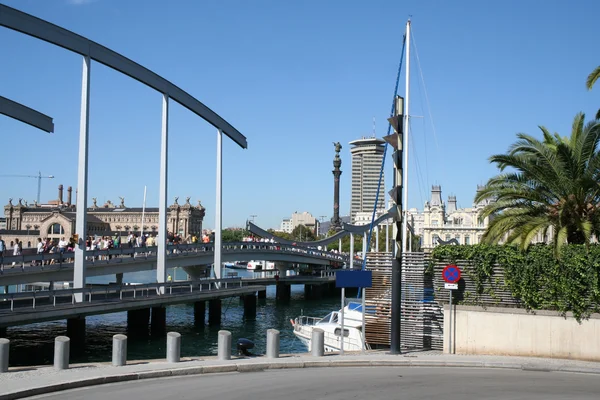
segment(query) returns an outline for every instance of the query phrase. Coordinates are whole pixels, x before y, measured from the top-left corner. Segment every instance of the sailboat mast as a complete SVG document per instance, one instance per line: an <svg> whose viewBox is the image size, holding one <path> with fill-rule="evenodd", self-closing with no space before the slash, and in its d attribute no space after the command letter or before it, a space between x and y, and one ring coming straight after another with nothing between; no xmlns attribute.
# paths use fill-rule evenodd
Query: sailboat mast
<svg viewBox="0 0 600 400"><path fill-rule="evenodd" d="M405 254L407 250L407 220L408 215L407 211L408 207L408 197L407 193L408 183L408 162L409 144L408 140L409 136L409 100L410 78L410 36L411 22L409 18L406 24L406 75L405 88L404 111L403 146L403 164L403 172L402 215L402 253Z"/></svg>

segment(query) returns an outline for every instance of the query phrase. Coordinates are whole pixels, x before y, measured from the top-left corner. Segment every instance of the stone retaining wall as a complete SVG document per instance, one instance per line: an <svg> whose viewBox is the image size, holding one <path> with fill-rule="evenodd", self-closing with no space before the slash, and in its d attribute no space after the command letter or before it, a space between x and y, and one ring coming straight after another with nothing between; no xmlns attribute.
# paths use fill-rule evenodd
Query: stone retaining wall
<svg viewBox="0 0 600 400"><path fill-rule="evenodd" d="M529 312L523 309L489 307L485 309L475 306L456 306L454 310L453 337L455 354L476 354L525 356L600 361L600 315L595 314L580 324L570 314L565 318L552 311L543 311ZM447 303L444 308L444 352L449 353L449 311Z"/></svg>

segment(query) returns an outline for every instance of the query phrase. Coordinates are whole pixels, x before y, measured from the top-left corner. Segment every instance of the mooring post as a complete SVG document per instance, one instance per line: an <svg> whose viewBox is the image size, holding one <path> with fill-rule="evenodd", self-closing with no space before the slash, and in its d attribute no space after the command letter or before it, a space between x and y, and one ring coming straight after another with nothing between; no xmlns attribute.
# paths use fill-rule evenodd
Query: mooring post
<svg viewBox="0 0 600 400"><path fill-rule="evenodd" d="M65 336L59 336L55 338L54 357L54 368L57 370L63 370L69 368L70 344L70 338Z"/></svg>
<svg viewBox="0 0 600 400"><path fill-rule="evenodd" d="M280 331L273 329L269 329L267 332L267 358L279 358L280 344Z"/></svg>
<svg viewBox="0 0 600 400"><path fill-rule="evenodd" d="M317 328L312 329L311 344L311 352L312 356L320 357L324 355L324 330Z"/></svg>
<svg viewBox="0 0 600 400"><path fill-rule="evenodd" d="M9 340L4 338L0 338L0 373L6 372L8 371L9 361L9 348L10 342Z"/></svg>
<svg viewBox="0 0 600 400"><path fill-rule="evenodd" d="M112 366L122 366L126 365L127 355L127 336L122 334L117 334L113 336L112 361Z"/></svg>
<svg viewBox="0 0 600 400"><path fill-rule="evenodd" d="M231 360L231 332L223 330L218 331L218 360Z"/></svg>
<svg viewBox="0 0 600 400"><path fill-rule="evenodd" d="M181 334L176 332L169 332L167 335L167 362L172 363L176 363L180 362Z"/></svg>

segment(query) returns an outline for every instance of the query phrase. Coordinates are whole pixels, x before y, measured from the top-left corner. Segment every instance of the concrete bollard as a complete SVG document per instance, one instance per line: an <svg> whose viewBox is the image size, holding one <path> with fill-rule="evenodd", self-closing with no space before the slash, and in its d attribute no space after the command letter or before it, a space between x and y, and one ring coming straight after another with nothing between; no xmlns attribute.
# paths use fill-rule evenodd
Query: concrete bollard
<svg viewBox="0 0 600 400"><path fill-rule="evenodd" d="M4 338L0 338L0 373L6 372L8 371L9 361L9 348L10 342L9 340Z"/></svg>
<svg viewBox="0 0 600 400"><path fill-rule="evenodd" d="M320 357L324 355L324 330L317 328L312 329L311 344L311 352L312 356Z"/></svg>
<svg viewBox="0 0 600 400"><path fill-rule="evenodd" d="M122 366L126 365L127 357L127 335L117 334L113 336L112 359L112 366Z"/></svg>
<svg viewBox="0 0 600 400"><path fill-rule="evenodd" d="M231 360L231 332L223 330L218 331L218 360Z"/></svg>
<svg viewBox="0 0 600 400"><path fill-rule="evenodd" d="M180 333L174 332L169 332L167 335L167 362L172 363L176 363L180 362L181 335Z"/></svg>
<svg viewBox="0 0 600 400"><path fill-rule="evenodd" d="M267 332L267 358L279 358L280 344L280 331L273 329L269 329Z"/></svg>
<svg viewBox="0 0 600 400"><path fill-rule="evenodd" d="M54 357L54 368L58 370L63 370L69 368L70 347L70 338L66 336L59 336L55 338Z"/></svg>

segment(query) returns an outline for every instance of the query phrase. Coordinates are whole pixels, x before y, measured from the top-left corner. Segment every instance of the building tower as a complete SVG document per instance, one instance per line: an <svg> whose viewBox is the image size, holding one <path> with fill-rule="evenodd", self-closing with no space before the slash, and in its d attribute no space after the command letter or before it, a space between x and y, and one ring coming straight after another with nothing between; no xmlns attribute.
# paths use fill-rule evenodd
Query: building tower
<svg viewBox="0 0 600 400"><path fill-rule="evenodd" d="M349 143L351 147L350 151L352 156L351 197L351 207L350 211L351 221L353 224L357 222L357 213L369 213L368 219L370 219L376 199L382 160L385 146L385 141L374 137L368 138L363 137L362 139L355 140ZM377 215L380 215L384 208L385 188L385 177L383 174L381 189L377 207Z"/></svg>

